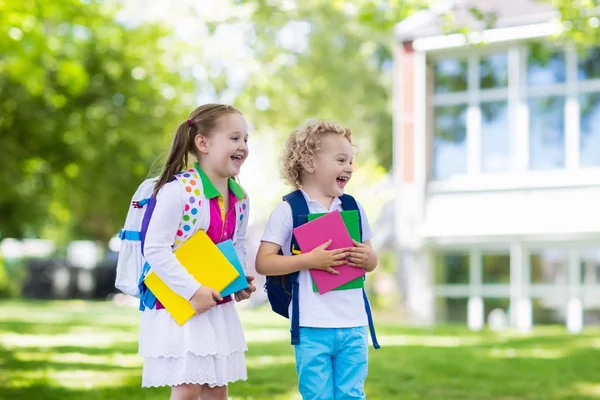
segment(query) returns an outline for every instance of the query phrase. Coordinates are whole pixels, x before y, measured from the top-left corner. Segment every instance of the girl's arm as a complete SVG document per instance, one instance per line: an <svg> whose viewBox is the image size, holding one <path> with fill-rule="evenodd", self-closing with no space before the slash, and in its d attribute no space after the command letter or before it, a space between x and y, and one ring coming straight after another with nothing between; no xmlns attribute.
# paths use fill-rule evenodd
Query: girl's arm
<svg viewBox="0 0 600 400"><path fill-rule="evenodd" d="M182 192L183 188L178 181L173 181L164 185L158 194L156 205L151 217L145 238L144 253L146 260L154 271L169 288L179 295L189 300L201 286L187 271L179 262L173 252L172 247L183 215L184 205Z"/></svg>

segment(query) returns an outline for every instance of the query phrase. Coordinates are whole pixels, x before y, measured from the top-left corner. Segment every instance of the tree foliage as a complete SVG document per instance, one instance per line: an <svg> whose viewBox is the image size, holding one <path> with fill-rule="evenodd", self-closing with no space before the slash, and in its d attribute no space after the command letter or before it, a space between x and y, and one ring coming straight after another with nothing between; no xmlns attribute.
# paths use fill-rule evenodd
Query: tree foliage
<svg viewBox="0 0 600 400"><path fill-rule="evenodd" d="M257 124L271 126L278 132L285 133L309 117L333 119L351 127L362 142L366 154L375 156L378 163L389 169L392 163L392 26L418 8L416 3L393 1L340 1L318 0L281 2L262 0L239 1L242 6L252 5L252 28L247 40L261 66L248 81L238 100L245 111L249 110Z"/></svg>
<svg viewBox="0 0 600 400"><path fill-rule="evenodd" d="M0 34L0 147L0 231L3 236L36 236L44 232L60 237L65 234L81 238L107 239L114 234L125 214L130 197L136 186L148 174L148 167L164 149L165 126L172 130L174 119L182 117L181 97L187 79L174 70L168 70L161 56L164 52L160 41L169 33L158 26L145 24L137 27L127 27L115 20L114 14L116 10L100 2L69 0L61 2L26 1L0 3L0 23L4 28Z"/></svg>
<svg viewBox="0 0 600 400"><path fill-rule="evenodd" d="M282 139L290 129L309 117L331 118L353 128L362 146L361 157L373 156L373 161L389 169L392 163L392 32L395 24L428 4L427 0L368 0L235 0L231 7L229 20L191 14L203 35L187 32L193 44L178 40L160 23L125 24L117 18L117 3L93 0L38 1L0 2L0 172L0 236L42 236L65 241L71 238L109 239L121 226L131 194L166 150L172 130L194 105L200 87L214 98L231 98L260 132L276 132ZM245 79L229 79L236 65L227 65L228 59L194 57L206 47L210 36L232 22L248 26L244 40L253 60ZM559 0L553 2L563 17L563 38L588 45L597 43L600 22L596 17L597 1L574 2ZM172 7L190 7L193 2L177 1ZM480 18L493 25L492 16L481 14Z"/></svg>

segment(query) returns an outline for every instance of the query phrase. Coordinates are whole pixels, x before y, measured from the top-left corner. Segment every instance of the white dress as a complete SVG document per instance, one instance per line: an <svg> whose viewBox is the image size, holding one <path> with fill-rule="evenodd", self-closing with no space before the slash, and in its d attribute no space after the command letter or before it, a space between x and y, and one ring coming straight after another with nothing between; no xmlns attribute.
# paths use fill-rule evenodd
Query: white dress
<svg viewBox="0 0 600 400"><path fill-rule="evenodd" d="M181 326L175 321L165 309L146 309L142 312L139 337L139 354L144 357L142 380L142 387L165 386L174 386L182 384L205 384L211 387L226 385L231 382L247 379L245 359L246 344L240 320L235 307L235 302L231 301L214 307L201 315L195 315ZM177 261L172 251L175 235L180 226L187 195L179 181L174 181L165 185L158 194L157 201L147 232L144 246L146 259L156 274L174 291L184 297L189 299L200 286ZM203 205L209 208L209 201L205 201Z"/></svg>
<svg viewBox="0 0 600 400"><path fill-rule="evenodd" d="M231 382L247 379L247 374L244 353L247 348L240 321L233 302L229 302L215 307L203 314L194 316L182 326L178 325L166 310L146 310L142 313L140 335L139 353L145 357L142 376L142 387L160 386L173 386L186 383L195 384L206 384L212 387L226 385Z"/></svg>

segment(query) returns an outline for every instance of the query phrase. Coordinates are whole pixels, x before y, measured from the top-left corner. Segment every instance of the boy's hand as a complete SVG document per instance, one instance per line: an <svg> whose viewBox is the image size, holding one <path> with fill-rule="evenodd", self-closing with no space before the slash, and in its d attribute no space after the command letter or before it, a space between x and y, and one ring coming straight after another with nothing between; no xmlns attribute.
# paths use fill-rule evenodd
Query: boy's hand
<svg viewBox="0 0 600 400"><path fill-rule="evenodd" d="M349 252L348 263L347 265L358 268L362 268L369 272L375 269L378 262L377 255L371 247L363 243L353 240L355 247L351 248Z"/></svg>
<svg viewBox="0 0 600 400"><path fill-rule="evenodd" d="M252 293L256 291L256 286L252 283L255 278L254 276L246 276L246 278L248 282L248 288L247 288L235 293L234 297L237 302L250 298Z"/></svg>
<svg viewBox="0 0 600 400"><path fill-rule="evenodd" d="M330 240L322 245L317 247L308 253L307 254L309 261L310 269L317 269L326 271L333 274L339 274L339 272L331 267L343 265L347 262L345 260L350 253L348 248L337 249L329 251L327 249L333 240Z"/></svg>
<svg viewBox="0 0 600 400"><path fill-rule="evenodd" d="M206 286L202 286L196 291L190 300L190 302L197 314L201 314L207 311L216 305L215 299L220 301L222 298L220 294L215 290L211 288Z"/></svg>

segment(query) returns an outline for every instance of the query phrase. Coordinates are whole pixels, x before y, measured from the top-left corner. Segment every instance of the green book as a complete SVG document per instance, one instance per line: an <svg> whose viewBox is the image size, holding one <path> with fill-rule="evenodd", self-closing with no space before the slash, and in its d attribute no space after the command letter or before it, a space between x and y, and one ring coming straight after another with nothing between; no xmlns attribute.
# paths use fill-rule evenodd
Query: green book
<svg viewBox="0 0 600 400"><path fill-rule="evenodd" d="M358 210L340 211L341 216L352 239L360 242L360 230L358 214ZM333 290L343 290L360 288L364 288L364 281L365 277L364 276L355 279L340 286ZM324 213L314 213L308 215L308 222L312 221L326 214ZM313 279L312 283L314 292L319 292Z"/></svg>

